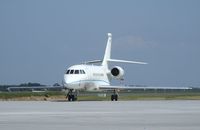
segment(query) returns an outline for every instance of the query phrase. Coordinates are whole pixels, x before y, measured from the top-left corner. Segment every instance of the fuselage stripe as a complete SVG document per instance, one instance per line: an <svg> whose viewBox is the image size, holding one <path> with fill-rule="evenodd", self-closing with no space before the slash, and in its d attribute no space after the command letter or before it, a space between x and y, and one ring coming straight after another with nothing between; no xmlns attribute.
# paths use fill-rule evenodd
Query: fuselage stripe
<svg viewBox="0 0 200 130"><path fill-rule="evenodd" d="M102 80L78 80L80 81L76 81L68 83L66 84L76 84L77 82L77 84L85 82L103 82L107 84L111 84L109 82Z"/></svg>

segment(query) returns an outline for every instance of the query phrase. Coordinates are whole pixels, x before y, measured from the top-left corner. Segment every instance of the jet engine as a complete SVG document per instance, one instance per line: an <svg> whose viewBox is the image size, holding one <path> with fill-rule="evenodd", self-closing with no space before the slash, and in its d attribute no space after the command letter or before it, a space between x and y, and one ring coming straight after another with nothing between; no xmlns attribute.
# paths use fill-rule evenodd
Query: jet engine
<svg viewBox="0 0 200 130"><path fill-rule="evenodd" d="M114 76L114 78L119 80L123 80L124 72L124 71L121 67L117 66L114 66L111 70L111 74L113 78Z"/></svg>

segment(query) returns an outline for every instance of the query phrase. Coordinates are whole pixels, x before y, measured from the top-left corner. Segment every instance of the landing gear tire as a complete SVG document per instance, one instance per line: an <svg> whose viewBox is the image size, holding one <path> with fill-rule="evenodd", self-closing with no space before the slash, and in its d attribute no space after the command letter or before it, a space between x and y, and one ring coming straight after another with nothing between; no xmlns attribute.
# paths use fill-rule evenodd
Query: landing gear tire
<svg viewBox="0 0 200 130"><path fill-rule="evenodd" d="M65 97L69 100L67 101L71 101L71 95L69 95Z"/></svg>
<svg viewBox="0 0 200 130"><path fill-rule="evenodd" d="M112 95L111 96L111 101L118 101L118 95L116 94Z"/></svg>
<svg viewBox="0 0 200 130"><path fill-rule="evenodd" d="M66 97L68 100L69 101L77 101L77 92L72 90L70 90L67 95Z"/></svg>
<svg viewBox="0 0 200 130"><path fill-rule="evenodd" d="M118 93L116 88L111 96L111 101L118 101Z"/></svg>
<svg viewBox="0 0 200 130"><path fill-rule="evenodd" d="M77 101L77 97L74 95L68 95L67 97L68 101Z"/></svg>

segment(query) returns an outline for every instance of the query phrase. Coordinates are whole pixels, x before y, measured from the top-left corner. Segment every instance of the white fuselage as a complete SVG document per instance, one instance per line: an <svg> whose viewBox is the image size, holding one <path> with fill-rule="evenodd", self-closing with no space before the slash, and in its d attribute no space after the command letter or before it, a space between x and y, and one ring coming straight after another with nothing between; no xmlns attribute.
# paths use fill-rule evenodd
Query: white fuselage
<svg viewBox="0 0 200 130"><path fill-rule="evenodd" d="M112 34L108 32L108 38L103 60L97 60L85 62L86 64L76 65L69 67L64 75L64 87L65 87L70 90L67 97L69 101L74 101L77 95L72 92L74 90L96 91L107 90L114 90L114 94L111 95L111 99L113 102L113 100L117 101L118 99L118 95L116 90L121 89L138 89L138 87L120 86L111 86L110 83L111 79L123 80L124 72L124 71L121 67L117 66L112 67L109 71L108 63L111 62L125 63L138 64L148 64L144 62L143 62L114 59L111 58L111 52ZM160 87L156 87L156 89L191 89L189 88ZM95 63L101 63L101 65L91 65ZM147 89L147 87L143 87L139 87L139 89ZM155 87L148 87L150 89L155 89Z"/></svg>
<svg viewBox="0 0 200 130"><path fill-rule="evenodd" d="M112 34L110 33L108 33L108 38L106 47L103 60L96 60L87 62L85 62L90 64L88 64L76 65L69 67L64 75L64 87L74 90L78 90L95 91L100 90L100 88L104 89L109 87L113 89L114 88L110 86L110 80L113 78L120 80L124 79L123 78L124 72L122 68L117 66L110 70L108 68L108 62L115 62L126 63L143 64L147 64L143 62L130 61L114 59L111 59L111 52ZM93 65L90 63L101 63L101 65Z"/></svg>
<svg viewBox="0 0 200 130"><path fill-rule="evenodd" d="M92 65L88 65L82 64L84 65L76 65L69 67L64 75L64 86L69 89L80 90L93 91L97 91L99 90L99 86L104 85L110 85L110 79L111 79L109 74L108 69L103 66Z"/></svg>

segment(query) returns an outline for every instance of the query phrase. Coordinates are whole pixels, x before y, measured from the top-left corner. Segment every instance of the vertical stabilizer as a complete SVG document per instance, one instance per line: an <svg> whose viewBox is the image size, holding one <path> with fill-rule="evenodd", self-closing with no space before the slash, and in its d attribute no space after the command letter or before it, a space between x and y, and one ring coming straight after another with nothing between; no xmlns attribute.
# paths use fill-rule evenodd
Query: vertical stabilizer
<svg viewBox="0 0 200 130"><path fill-rule="evenodd" d="M111 55L111 48L112 38L112 34L110 33L108 33L108 37L107 44L104 56L103 60L102 65L108 68L108 60L110 59Z"/></svg>

